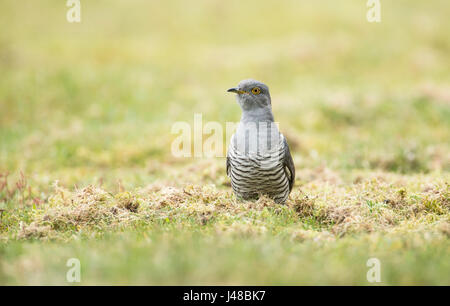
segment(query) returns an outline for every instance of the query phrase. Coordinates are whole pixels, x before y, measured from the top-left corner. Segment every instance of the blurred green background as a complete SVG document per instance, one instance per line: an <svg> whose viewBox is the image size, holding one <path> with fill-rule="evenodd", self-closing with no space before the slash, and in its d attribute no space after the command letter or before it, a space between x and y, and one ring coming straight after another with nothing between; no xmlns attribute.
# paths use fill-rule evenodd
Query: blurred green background
<svg viewBox="0 0 450 306"><path fill-rule="evenodd" d="M334 167L365 168L409 172L449 169L450 85L450 41L448 37L450 5L445 1L383 1L382 6L382 23L369 23L366 19L367 6L361 0L339 4L327 0L313 4L307 1L199 1L194 4L186 1L168 1L163 4L156 1L82 1L82 23L67 23L65 1L1 1L0 66L1 148L0 163L5 169L44 173L53 178L63 179L59 171L64 168L74 168L82 171L75 180L84 180L105 167L143 169L154 161L170 161L171 126L176 120L192 122L194 113L203 113L203 121L234 122L240 119L240 110L235 100L224 91L244 78L255 78L269 84L273 98L274 113L284 132L299 146L294 148L304 166L325 163Z"/></svg>
<svg viewBox="0 0 450 306"><path fill-rule="evenodd" d="M301 169L331 168L344 177L353 171L392 173L403 175L428 175L447 181L450 167L450 3L446 0L419 1L411 0L381 1L381 23L368 23L366 1L305 1L293 0L271 1L225 1L201 0L195 1L81 0L81 23L67 23L65 1L2 0L0 4L0 171L16 176L23 171L45 200L55 179L68 188L101 183L106 189L115 190L119 180L125 188L135 188L158 181L167 184L212 183L227 191L224 159L216 158L205 166L203 159L177 159L172 156L169 145L176 136L170 133L173 122L180 121L193 122L194 113L202 113L203 121L234 122L240 119L240 108L226 90L246 78L261 80L270 86L275 118L290 143L298 171L298 187L308 180L301 176Z"/></svg>

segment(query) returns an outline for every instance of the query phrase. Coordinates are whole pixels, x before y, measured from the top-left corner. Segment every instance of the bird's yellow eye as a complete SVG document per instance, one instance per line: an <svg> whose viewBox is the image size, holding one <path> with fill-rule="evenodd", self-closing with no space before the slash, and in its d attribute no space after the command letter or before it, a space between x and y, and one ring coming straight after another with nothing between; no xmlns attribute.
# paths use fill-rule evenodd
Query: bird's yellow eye
<svg viewBox="0 0 450 306"><path fill-rule="evenodd" d="M261 88L255 87L251 90L252 93L256 95L260 94L261 90L259 89Z"/></svg>

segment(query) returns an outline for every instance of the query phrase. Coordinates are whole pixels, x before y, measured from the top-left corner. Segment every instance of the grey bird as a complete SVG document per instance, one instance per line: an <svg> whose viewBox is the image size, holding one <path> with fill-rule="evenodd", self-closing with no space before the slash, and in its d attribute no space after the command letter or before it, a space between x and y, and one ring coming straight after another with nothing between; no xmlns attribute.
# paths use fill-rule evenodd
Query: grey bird
<svg viewBox="0 0 450 306"><path fill-rule="evenodd" d="M284 204L288 198L295 182L295 168L288 144L285 138L280 132L277 125L274 121L271 104L271 99L268 86L256 80L248 79L240 82L237 87L228 89L228 92L236 93L236 99L242 110L242 116L235 133L232 137L227 152L226 168L227 174L230 178L232 188L238 199L251 200L257 199L262 195L266 195L277 203Z"/></svg>

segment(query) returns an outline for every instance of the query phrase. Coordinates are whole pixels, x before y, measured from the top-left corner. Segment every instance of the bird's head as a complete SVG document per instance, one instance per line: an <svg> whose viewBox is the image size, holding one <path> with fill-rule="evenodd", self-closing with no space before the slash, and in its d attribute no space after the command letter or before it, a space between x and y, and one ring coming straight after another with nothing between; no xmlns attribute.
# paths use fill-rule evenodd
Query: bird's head
<svg viewBox="0 0 450 306"><path fill-rule="evenodd" d="M226 91L236 93L237 100L243 111L250 111L259 109L264 108L271 108L271 100L268 86L261 82L252 79L248 79L240 82L237 87L231 88Z"/></svg>

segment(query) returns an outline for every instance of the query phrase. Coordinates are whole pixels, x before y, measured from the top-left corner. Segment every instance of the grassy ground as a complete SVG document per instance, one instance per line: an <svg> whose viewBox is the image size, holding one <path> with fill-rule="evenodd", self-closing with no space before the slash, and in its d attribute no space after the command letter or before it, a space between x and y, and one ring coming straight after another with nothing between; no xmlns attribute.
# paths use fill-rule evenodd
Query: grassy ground
<svg viewBox="0 0 450 306"><path fill-rule="evenodd" d="M368 284L366 261L373 256L381 261L381 284L427 284L450 285L450 85L450 41L448 37L450 6L445 0L421 1L382 1L382 23L367 23L365 1L348 1L336 5L335 1L195 1L166 1L82 1L82 23L68 24L64 1L5 0L0 6L0 284L66 284L67 259L80 258L82 284ZM223 158L175 158L171 153L171 127L175 121L193 122L194 113L202 113L203 121L236 122L241 113L233 98L224 91L248 76L263 81L270 85L275 117L289 141L297 170L296 186L286 206L279 206L264 198L256 202L237 203L230 190Z"/></svg>

